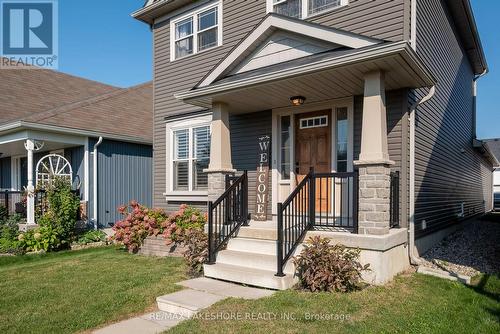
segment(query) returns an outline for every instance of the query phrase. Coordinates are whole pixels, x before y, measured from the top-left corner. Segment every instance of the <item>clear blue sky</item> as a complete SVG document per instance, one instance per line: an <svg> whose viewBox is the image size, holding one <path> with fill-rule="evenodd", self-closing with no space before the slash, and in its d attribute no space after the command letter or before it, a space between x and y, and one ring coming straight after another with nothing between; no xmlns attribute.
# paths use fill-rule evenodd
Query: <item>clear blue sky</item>
<svg viewBox="0 0 500 334"><path fill-rule="evenodd" d="M151 80L152 76L152 35L148 26L131 18L130 13L141 7L145 0L59 0L59 17L60 21L59 66L60 71L122 87L126 87ZM490 73L479 81L478 112L478 138L500 137L500 110L498 100L500 92L500 42L498 26L498 13L500 13L500 0L472 0L475 14L489 66Z"/></svg>

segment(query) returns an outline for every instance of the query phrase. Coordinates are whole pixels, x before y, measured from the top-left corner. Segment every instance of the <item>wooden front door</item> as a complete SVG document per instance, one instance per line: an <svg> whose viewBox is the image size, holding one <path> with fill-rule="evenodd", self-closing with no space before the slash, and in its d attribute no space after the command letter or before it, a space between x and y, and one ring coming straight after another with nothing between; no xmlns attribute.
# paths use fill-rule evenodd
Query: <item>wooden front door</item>
<svg viewBox="0 0 500 334"><path fill-rule="evenodd" d="M311 113L300 114L296 116L295 129L295 172L297 185L298 185L309 172L312 166L316 173L331 173L331 110L326 110ZM327 179L322 179L322 181L317 180L316 187L316 212L327 212L330 208L327 198L327 194L328 188ZM325 182L325 184L317 184L320 182Z"/></svg>

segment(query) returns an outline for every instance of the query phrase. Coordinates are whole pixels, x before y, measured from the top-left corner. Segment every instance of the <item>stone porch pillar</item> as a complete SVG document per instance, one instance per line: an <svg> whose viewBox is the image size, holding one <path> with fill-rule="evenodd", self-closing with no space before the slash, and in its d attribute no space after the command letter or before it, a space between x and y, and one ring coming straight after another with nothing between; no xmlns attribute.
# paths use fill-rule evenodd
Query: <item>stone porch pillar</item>
<svg viewBox="0 0 500 334"><path fill-rule="evenodd" d="M353 163L359 167L359 210L358 225L360 234L374 234L379 235L389 233L390 223L390 166L395 163L389 160L387 137L387 120L385 94L384 75L381 71L366 73L365 80L361 142L361 149L359 159Z"/></svg>
<svg viewBox="0 0 500 334"><path fill-rule="evenodd" d="M25 147L27 151L27 183L28 181L27 188L27 225L35 225L35 202L34 193L33 172L34 156L35 144L34 140L28 139L25 143Z"/></svg>
<svg viewBox="0 0 500 334"><path fill-rule="evenodd" d="M205 171L208 175L208 195L209 201L214 201L225 191L225 175L234 175L235 171L232 166L231 153L230 131L229 122L229 110L227 105L223 103L213 103L212 109L211 136L210 159L209 167Z"/></svg>

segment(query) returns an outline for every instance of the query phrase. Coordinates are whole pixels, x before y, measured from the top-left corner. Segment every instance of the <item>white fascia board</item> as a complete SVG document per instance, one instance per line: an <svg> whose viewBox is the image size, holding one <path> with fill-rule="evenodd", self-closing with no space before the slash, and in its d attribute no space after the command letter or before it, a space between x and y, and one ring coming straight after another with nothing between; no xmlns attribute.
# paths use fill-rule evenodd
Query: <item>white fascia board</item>
<svg viewBox="0 0 500 334"><path fill-rule="evenodd" d="M407 41L385 44L346 55L307 64L293 68L282 69L271 73L265 73L249 78L244 78L240 80L226 83L216 84L205 88L201 88L173 95L178 99L184 100L201 97L232 90L273 81L324 70L331 68L353 64L362 61L378 58L389 55L395 55L403 53L407 54L416 63L428 82L434 81L433 77L423 67L415 56L413 50L408 46Z"/></svg>
<svg viewBox="0 0 500 334"><path fill-rule="evenodd" d="M0 134L3 132L8 132L20 130L35 130L68 134L75 136L92 137L99 137L101 136L105 138L114 140L134 143L145 144L152 144L152 142L141 138L111 134L102 132L85 130L79 129L56 126L22 121L17 121L11 123L0 125Z"/></svg>
<svg viewBox="0 0 500 334"><path fill-rule="evenodd" d="M198 87L205 87L211 84L215 81L230 67L240 60L239 58L258 41L270 29L280 29L309 37L355 49L370 46L381 43L383 41L328 27L326 27L305 21L298 20L272 14L268 14L266 18L234 49L231 52L210 74L201 81Z"/></svg>

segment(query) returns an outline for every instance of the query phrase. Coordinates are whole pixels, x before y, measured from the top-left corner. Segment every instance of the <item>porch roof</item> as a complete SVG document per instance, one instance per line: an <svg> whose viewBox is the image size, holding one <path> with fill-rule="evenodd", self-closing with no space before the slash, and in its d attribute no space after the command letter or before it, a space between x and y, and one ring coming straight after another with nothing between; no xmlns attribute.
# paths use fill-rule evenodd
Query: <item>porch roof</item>
<svg viewBox="0 0 500 334"><path fill-rule="evenodd" d="M185 102L202 107L210 108L213 102L222 102L228 104L231 112L248 112L290 106L289 97L296 95L301 95L306 97L308 103L356 95L362 95L364 91L364 73L382 70L385 74L385 82L387 91L403 88L416 88L432 86L437 82L431 72L426 68L417 55L407 42L385 42L355 49L340 48L245 72L226 76L215 81L209 85L196 87L186 92L176 94L175 97Z"/></svg>

